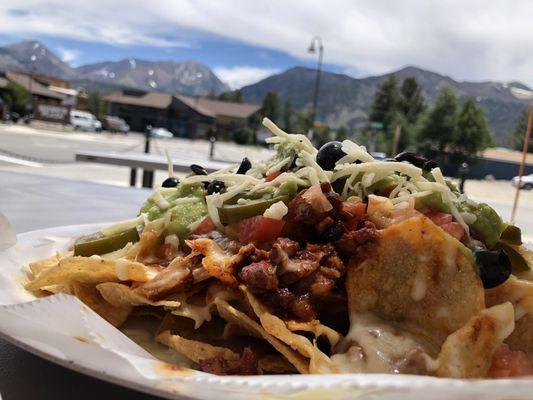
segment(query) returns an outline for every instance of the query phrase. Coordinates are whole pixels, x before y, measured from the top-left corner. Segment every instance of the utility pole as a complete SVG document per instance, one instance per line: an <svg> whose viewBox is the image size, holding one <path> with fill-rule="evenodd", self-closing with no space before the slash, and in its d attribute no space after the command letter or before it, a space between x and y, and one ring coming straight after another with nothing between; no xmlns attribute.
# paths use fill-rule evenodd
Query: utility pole
<svg viewBox="0 0 533 400"><path fill-rule="evenodd" d="M314 124L317 111L317 107L318 97L323 56L324 47L323 46L322 39L318 36L313 37L310 45L308 49L309 53L317 53L317 44L318 46L318 57L316 74L311 115L311 127L308 132L308 136L310 140L312 140L314 131Z"/></svg>

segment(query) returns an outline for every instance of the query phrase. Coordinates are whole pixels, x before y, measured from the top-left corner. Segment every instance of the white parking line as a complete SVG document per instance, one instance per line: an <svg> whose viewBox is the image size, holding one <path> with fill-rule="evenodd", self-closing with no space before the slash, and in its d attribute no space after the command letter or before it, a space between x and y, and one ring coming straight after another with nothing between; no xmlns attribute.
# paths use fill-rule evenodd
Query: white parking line
<svg viewBox="0 0 533 400"><path fill-rule="evenodd" d="M4 161L5 162L23 166L34 167L36 168L43 167L43 164L31 161L24 160L16 158L3 155L0 155L0 161Z"/></svg>

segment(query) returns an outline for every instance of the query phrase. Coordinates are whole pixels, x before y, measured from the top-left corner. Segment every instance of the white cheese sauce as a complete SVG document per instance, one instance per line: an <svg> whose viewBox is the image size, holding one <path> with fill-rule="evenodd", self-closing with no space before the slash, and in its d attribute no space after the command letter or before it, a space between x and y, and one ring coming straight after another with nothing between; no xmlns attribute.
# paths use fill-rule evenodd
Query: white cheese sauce
<svg viewBox="0 0 533 400"><path fill-rule="evenodd" d="M351 327L349 333L337 347L342 353L334 354L331 359L340 372L349 373L411 373L426 374L436 369L438 365L436 360L432 359L421 344L417 341L415 337L407 332L397 329L390 324L371 314L362 313L351 315Z"/></svg>

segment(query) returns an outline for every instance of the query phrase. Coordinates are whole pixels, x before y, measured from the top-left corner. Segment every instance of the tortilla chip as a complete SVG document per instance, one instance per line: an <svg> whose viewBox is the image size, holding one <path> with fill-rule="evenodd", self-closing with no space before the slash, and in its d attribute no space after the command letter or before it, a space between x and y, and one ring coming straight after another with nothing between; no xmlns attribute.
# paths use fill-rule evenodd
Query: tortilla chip
<svg viewBox="0 0 533 400"><path fill-rule="evenodd" d="M346 284L350 314L369 312L373 313L383 319L402 323L404 328L440 347L447 336L461 327L473 316L485 308L483 286L474 266L471 252L427 218L422 216L418 216L406 220L378 232L378 240L360 247L358 252L349 262Z"/></svg>
<svg viewBox="0 0 533 400"><path fill-rule="evenodd" d="M59 259L60 254L56 252L56 254L46 259L40 260L36 262L29 263L29 268L33 277L36 278L41 272L57 266L59 263Z"/></svg>
<svg viewBox="0 0 533 400"><path fill-rule="evenodd" d="M164 331L156 336L156 341L157 341L173 349L179 353L185 356L194 362L199 363L204 360L217 357L223 358L225 360L237 360L241 357L236 353L227 348L210 345L210 344L194 340L186 339L179 335L173 335L168 331Z"/></svg>
<svg viewBox="0 0 533 400"><path fill-rule="evenodd" d="M509 301L513 304L515 312L515 329L511 335L507 338L506 342L512 350L521 350L525 352L531 360L533 357L533 282L521 279L511 276L505 283L497 287L485 290L485 297L488 306L499 304Z"/></svg>
<svg viewBox="0 0 533 400"><path fill-rule="evenodd" d="M97 285L96 288L105 300L116 307L127 306L139 306L143 305L158 306L173 308L176 308L180 306L180 302L176 301L151 301L141 294L136 289L132 289L128 286L123 284L112 282L105 282Z"/></svg>
<svg viewBox="0 0 533 400"><path fill-rule="evenodd" d="M133 307L127 305L119 306L115 306L107 302L96 289L94 285L75 282L71 285L73 295L77 297L89 307L103 318L116 327L118 327L124 323L133 309Z"/></svg>
<svg viewBox="0 0 533 400"><path fill-rule="evenodd" d="M77 256L60 259L58 264L48 269L44 270L32 281L26 285L26 289L31 291L40 289L47 286L56 285L68 285L73 282L88 283L115 282L121 280L148 280L151 273L149 269L143 264L125 260L108 260L97 257L82 257Z"/></svg>
<svg viewBox="0 0 533 400"><path fill-rule="evenodd" d="M294 333L288 329L286 323L278 317L270 313L264 305L248 291L244 284L239 287L244 293L255 314L257 315L265 331L285 343L305 357L310 358L310 373L334 373L338 371L329 358L323 353L305 337Z"/></svg>
<svg viewBox="0 0 533 400"><path fill-rule="evenodd" d="M333 329L326 326L322 324L318 320L314 320L307 322L302 322L290 320L285 322L287 327L290 331L304 331L313 333L316 339L322 336L325 336L330 344L331 347L333 347L342 339L342 335Z"/></svg>
<svg viewBox="0 0 533 400"><path fill-rule="evenodd" d="M247 331L253 336L262 338L268 342L292 364L301 374L309 374L309 362L307 359L273 336L266 332L264 328L245 314L231 306L229 303L221 299L215 299L215 303L219 315L229 322L240 326Z"/></svg>
<svg viewBox="0 0 533 400"><path fill-rule="evenodd" d="M511 333L514 328L514 312L512 303L508 302L483 310L469 320L466 325L449 336L444 343L438 358L439 366L436 374L441 377L464 378L479 378L486 377L492 362L492 358L496 350Z"/></svg>

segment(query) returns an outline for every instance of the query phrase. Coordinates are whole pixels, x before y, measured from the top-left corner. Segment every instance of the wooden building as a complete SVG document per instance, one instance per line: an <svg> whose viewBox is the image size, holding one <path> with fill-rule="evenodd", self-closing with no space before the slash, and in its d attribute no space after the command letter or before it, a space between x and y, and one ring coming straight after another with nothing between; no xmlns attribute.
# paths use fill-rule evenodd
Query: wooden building
<svg viewBox="0 0 533 400"><path fill-rule="evenodd" d="M176 136L194 138L206 138L215 133L218 138L229 138L236 128L243 124L260 109L258 105L211 100L203 98L169 94L160 92L149 92L126 89L109 94L103 98L108 103L107 114L125 119L133 131L144 131L147 126L166 128Z"/></svg>

